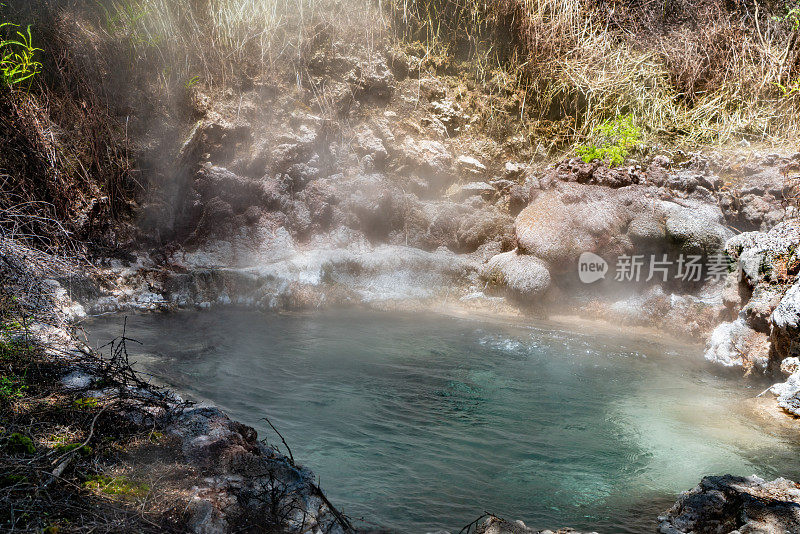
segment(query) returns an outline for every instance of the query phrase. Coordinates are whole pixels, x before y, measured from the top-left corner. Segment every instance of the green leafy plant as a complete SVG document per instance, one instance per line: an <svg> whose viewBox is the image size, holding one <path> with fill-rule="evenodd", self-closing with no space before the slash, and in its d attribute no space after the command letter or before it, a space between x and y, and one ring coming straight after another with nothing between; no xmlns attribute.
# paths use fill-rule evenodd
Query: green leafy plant
<svg viewBox="0 0 800 534"><path fill-rule="evenodd" d="M86 397L84 398L80 398L73 401L73 406L80 409L90 408L94 408L98 407L99 403L98 399L94 397Z"/></svg>
<svg viewBox="0 0 800 534"><path fill-rule="evenodd" d="M793 3L786 3L786 14L779 16L773 16L772 19L778 22L787 22L793 31L800 29L800 5Z"/></svg>
<svg viewBox="0 0 800 534"><path fill-rule="evenodd" d="M104 3L98 1L97 4L104 11L105 17L105 26L107 31L113 35L131 28L147 16L147 10L138 6L131 2L122 2L113 4L113 10L109 10Z"/></svg>
<svg viewBox="0 0 800 534"><path fill-rule="evenodd" d="M30 24L24 32L16 30L16 37L9 39L0 38L0 77L10 87L31 79L42 70L42 64L36 60L36 53L43 50L33 46ZM14 28L19 27L11 22L0 23L0 31L4 31L8 28Z"/></svg>
<svg viewBox="0 0 800 534"><path fill-rule="evenodd" d="M126 497L141 497L147 494L149 487L144 484L134 482L125 477L112 477L101 475L90 477L83 485L88 489L98 491L105 494Z"/></svg>
<svg viewBox="0 0 800 534"><path fill-rule="evenodd" d="M627 114L607 121L595 128L593 137L597 139L596 143L576 146L576 153L587 163L592 161L599 160L607 162L610 166L617 166L623 164L632 149L636 147L641 141L641 129L635 125L632 114Z"/></svg>
<svg viewBox="0 0 800 534"><path fill-rule="evenodd" d="M800 80L793 80L795 81L789 82L785 85L778 82L774 82L774 84L780 91L783 97L790 98L796 94L800 93Z"/></svg>
<svg viewBox="0 0 800 534"><path fill-rule="evenodd" d="M14 376L0 376L0 400L7 401L13 399L22 397L27 387L24 383L24 379L22 377Z"/></svg>
<svg viewBox="0 0 800 534"><path fill-rule="evenodd" d="M6 362L11 361L20 361L29 359L33 354L35 349L31 344L21 340L16 340L7 341L0 339L0 361ZM13 334L21 330L12 323L8 323L0 328L0 336L8 333Z"/></svg>

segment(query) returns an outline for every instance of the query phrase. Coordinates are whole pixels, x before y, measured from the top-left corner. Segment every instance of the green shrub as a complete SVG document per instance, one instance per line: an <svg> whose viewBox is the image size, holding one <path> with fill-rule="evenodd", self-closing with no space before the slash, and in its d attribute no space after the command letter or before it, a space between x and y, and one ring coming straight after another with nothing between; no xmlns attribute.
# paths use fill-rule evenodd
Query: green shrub
<svg viewBox="0 0 800 534"><path fill-rule="evenodd" d="M797 31L800 27L800 6L796 2L791 3L787 3L785 7L786 10L784 14L780 16L773 16L772 18L774 21L787 23L792 31Z"/></svg>
<svg viewBox="0 0 800 534"><path fill-rule="evenodd" d="M23 396L27 386L24 382L25 378L13 375L11 376L0 376L0 400L4 400L7 401L12 399L19 398Z"/></svg>
<svg viewBox="0 0 800 534"><path fill-rule="evenodd" d="M36 449L32 439L31 438L20 433L12 433L7 439L4 448L9 454L25 454L30 455L35 453Z"/></svg>
<svg viewBox="0 0 800 534"><path fill-rule="evenodd" d="M632 149L636 147L641 140L641 129L635 125L632 114L628 114L603 123L593 130L597 140L594 144L581 145L575 148L577 153L586 163L597 160L604 161L611 166L617 166L623 164Z"/></svg>
<svg viewBox="0 0 800 534"><path fill-rule="evenodd" d="M23 341L14 340L8 341L0 340L0 361L17 361L21 360L26 356L30 355L32 349L31 345ZM4 324L3 331L11 331L16 327L13 325L5 326Z"/></svg>
<svg viewBox="0 0 800 534"><path fill-rule="evenodd" d="M8 39L0 38L0 77L10 87L31 79L42 70L42 64L35 59L36 53L43 50L32 45L31 26L28 26L25 32L17 31L15 37ZM0 23L0 33L8 28L14 28L19 27L11 22Z"/></svg>

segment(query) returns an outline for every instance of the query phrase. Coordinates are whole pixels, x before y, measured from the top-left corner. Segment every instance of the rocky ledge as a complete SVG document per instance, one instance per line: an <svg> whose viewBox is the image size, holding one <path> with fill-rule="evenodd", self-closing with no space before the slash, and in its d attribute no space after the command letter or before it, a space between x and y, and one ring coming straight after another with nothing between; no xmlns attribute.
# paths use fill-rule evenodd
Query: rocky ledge
<svg viewBox="0 0 800 534"><path fill-rule="evenodd" d="M664 534L714 534L795 533L800 532L800 485L782 478L767 482L757 477L738 477L727 475L705 477L695 488L682 494L674 506L663 516L659 518L659 533Z"/></svg>

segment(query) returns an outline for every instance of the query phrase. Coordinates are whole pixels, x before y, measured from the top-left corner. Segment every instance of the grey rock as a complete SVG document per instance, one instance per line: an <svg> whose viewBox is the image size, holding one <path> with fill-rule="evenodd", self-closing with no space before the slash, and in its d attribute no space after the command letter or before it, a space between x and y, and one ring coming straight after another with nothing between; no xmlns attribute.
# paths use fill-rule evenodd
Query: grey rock
<svg viewBox="0 0 800 534"><path fill-rule="evenodd" d="M725 475L704 477L698 486L691 490L683 493L673 507L659 518L659 533L664 534L775 533L791 533L800 532L800 489L796 483L781 478L768 482L755 476L743 477Z"/></svg>
<svg viewBox="0 0 800 534"><path fill-rule="evenodd" d="M773 312L770 318L772 328L770 337L772 342L773 360L782 361L783 359L800 355L800 280L797 280L783 296L780 302Z"/></svg>
<svg viewBox="0 0 800 534"><path fill-rule="evenodd" d="M366 61L360 62L348 76L348 81L353 88L353 92L356 98L361 100L366 99L376 99L384 101L390 98L394 92L395 88L395 80L394 75L388 65L385 57L379 55L375 55Z"/></svg>
<svg viewBox="0 0 800 534"><path fill-rule="evenodd" d="M483 270L482 277L491 283L506 287L517 295L527 299L535 299L542 296L550 287L552 280L546 264L541 260L533 256L520 254L516 250L496 255L489 260Z"/></svg>
<svg viewBox="0 0 800 534"><path fill-rule="evenodd" d="M455 190L451 189L448 193L448 196L455 199L462 200L472 197L481 197L490 198L496 194L496 188L485 182L470 182L468 183L455 186Z"/></svg>
<svg viewBox="0 0 800 534"><path fill-rule="evenodd" d="M753 330L741 316L732 322L722 323L714 329L707 343L704 355L706 360L729 367L742 367L747 370L756 369L765 369L768 365L770 354L770 347L769 338L766 334Z"/></svg>
<svg viewBox="0 0 800 534"><path fill-rule="evenodd" d="M526 172L526 167L524 164L517 162L510 161L505 163L504 168L503 174L506 179L515 180L522 176Z"/></svg>
<svg viewBox="0 0 800 534"><path fill-rule="evenodd" d="M659 220L648 215L638 215L631 220L628 226L627 234L635 244L639 244L650 245L662 241L666 236L666 230L664 224Z"/></svg>
<svg viewBox="0 0 800 534"><path fill-rule="evenodd" d="M742 308L741 313L749 326L755 330L766 334L770 334L770 316L782 300L784 292L783 288L765 284L759 284L754 289L748 302Z"/></svg>
<svg viewBox="0 0 800 534"><path fill-rule="evenodd" d="M665 224L667 238L678 244L683 251L687 253L713 254L723 249L726 241L731 233L717 221L713 223L711 217L702 217L696 210L686 209L671 209Z"/></svg>
<svg viewBox="0 0 800 534"><path fill-rule="evenodd" d="M453 157L444 145L440 141L426 140L421 140L417 141L410 137L406 137L399 147L403 161L411 167L420 169L438 177L447 176L450 172L453 161Z"/></svg>
<svg viewBox="0 0 800 534"><path fill-rule="evenodd" d="M516 218L516 234L521 251L540 258L558 272L572 269L581 253L587 251L598 253L608 252L621 254L628 248L624 245L616 247L612 241L614 237L625 233L630 217L630 210L613 195L600 193L590 186L571 184L569 188L541 192Z"/></svg>
<svg viewBox="0 0 800 534"><path fill-rule="evenodd" d="M61 378L61 382L64 387L69 390L84 390L90 388L94 383L97 377L81 370L75 370Z"/></svg>
<svg viewBox="0 0 800 534"><path fill-rule="evenodd" d="M356 132L355 149L357 153L362 156L370 156L379 168L385 163L388 157L388 152L383 141L371 128L363 127Z"/></svg>
<svg viewBox="0 0 800 534"><path fill-rule="evenodd" d="M520 185L513 185L509 191L509 210L512 216L517 216L530 202L532 197L531 192L531 188Z"/></svg>
<svg viewBox="0 0 800 534"><path fill-rule="evenodd" d="M475 534L582 534L570 528L562 528L555 531L551 530L536 530L525 525L525 523L519 520L515 521L511 521L493 516L491 516L476 527ZM597 534L596 532L586 533L587 534Z"/></svg>
<svg viewBox="0 0 800 534"><path fill-rule="evenodd" d="M477 159L470 156L460 155L457 160L457 164L462 171L468 174L479 176L486 172L486 166Z"/></svg>
<svg viewBox="0 0 800 534"><path fill-rule="evenodd" d="M445 127L446 133L452 135L456 134L461 130L461 126L469 120L469 116L465 113L459 104L450 99L444 99L431 102L430 107L434 119Z"/></svg>

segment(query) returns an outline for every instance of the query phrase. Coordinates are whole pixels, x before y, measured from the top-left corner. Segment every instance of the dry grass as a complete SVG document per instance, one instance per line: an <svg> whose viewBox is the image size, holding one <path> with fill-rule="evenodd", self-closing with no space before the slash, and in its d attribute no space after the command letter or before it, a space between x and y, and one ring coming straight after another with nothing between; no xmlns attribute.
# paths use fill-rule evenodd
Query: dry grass
<svg viewBox="0 0 800 534"><path fill-rule="evenodd" d="M134 55L134 61L160 68L157 75L165 86L181 85L187 87L200 83L208 87L222 88L248 86L255 81L264 81L281 74L302 75L302 59L309 46L331 39L357 41L373 47L382 29L380 7L366 1L356 10L351 2L331 0L110 0L105 3L99 24L102 30L112 38L127 41Z"/></svg>
<svg viewBox="0 0 800 534"><path fill-rule="evenodd" d="M598 124L621 114L633 114L650 138L697 144L722 144L747 139L785 144L796 129L800 115L797 95L783 95L776 84L793 84L796 67L796 35L791 20L780 20L787 8L715 2L664 2L662 11L647 3L633 2L623 4L593 0L503 0L499 1L435 0L398 0L394 5L394 22L399 35L406 40L422 40L430 50L444 50L454 57L460 54L480 66L475 70L479 81L490 79L495 68L509 73L524 96L525 106L518 114L521 125L536 128L537 123L559 121L572 130L562 137L573 141L589 135Z"/></svg>

